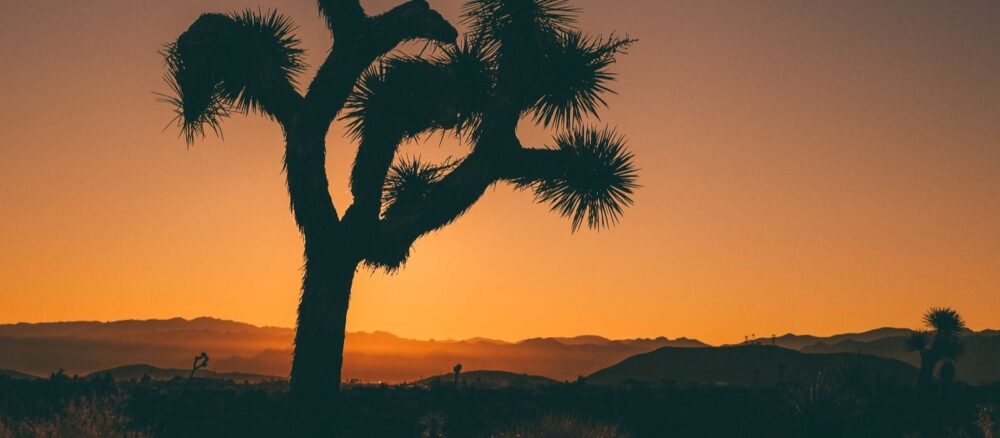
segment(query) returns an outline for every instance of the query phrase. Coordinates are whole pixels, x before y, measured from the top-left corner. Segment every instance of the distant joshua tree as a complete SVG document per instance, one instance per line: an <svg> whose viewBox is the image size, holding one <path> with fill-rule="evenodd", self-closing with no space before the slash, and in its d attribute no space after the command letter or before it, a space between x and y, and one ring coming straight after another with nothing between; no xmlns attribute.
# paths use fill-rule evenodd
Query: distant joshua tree
<svg viewBox="0 0 1000 438"><path fill-rule="evenodd" d="M950 384L955 375L955 367L954 362L964 353L964 346L961 336L966 329L965 323L957 312L949 308L932 308L924 316L923 321L930 330L913 332L907 339L905 346L908 351L919 353L921 360L920 373L918 385L922 393L928 393L933 382L933 374L939 363L943 364L938 372L944 386Z"/></svg>
<svg viewBox="0 0 1000 438"><path fill-rule="evenodd" d="M608 69L634 41L626 37L590 37L574 28L576 10L565 0L470 0L464 7L464 21L471 33L456 45L457 31L423 0L411 0L379 16L367 16L358 0L318 0L319 9L333 35L334 45L307 87L297 87L297 78L305 69L291 20L276 13L204 14L164 50L171 93L162 99L176 107L177 121L189 144L209 130L218 132L223 118L233 113L258 113L278 122L284 131L286 181L294 216L305 242L305 263L291 377L291 398L299 435L330 435L341 375L345 323L353 279L359 264L392 272L403 266L416 239L455 221L499 181L535 192L537 201L550 203L554 211L572 219L573 231L585 223L593 229L613 225L632 200L637 171L620 135L612 129L583 127L584 118L597 114L614 76ZM360 142L350 179L353 204L340 214L330 196L325 165L327 134L332 122L344 108L351 135ZM399 144L428 133L450 131L470 145L471 152L460 160L434 164L396 157ZM524 147L515 135L518 122L527 117L537 125L561 128L553 147ZM427 56L388 55L399 43L420 38L436 44Z"/></svg>
<svg viewBox="0 0 1000 438"><path fill-rule="evenodd" d="M209 357L206 352L202 352L200 355L196 355L193 362L191 372L189 378L193 379L197 370L208 367Z"/></svg>
<svg viewBox="0 0 1000 438"><path fill-rule="evenodd" d="M460 363L458 365L457 363L453 369L454 377L455 384L457 385L460 374L462 370L462 366Z"/></svg>

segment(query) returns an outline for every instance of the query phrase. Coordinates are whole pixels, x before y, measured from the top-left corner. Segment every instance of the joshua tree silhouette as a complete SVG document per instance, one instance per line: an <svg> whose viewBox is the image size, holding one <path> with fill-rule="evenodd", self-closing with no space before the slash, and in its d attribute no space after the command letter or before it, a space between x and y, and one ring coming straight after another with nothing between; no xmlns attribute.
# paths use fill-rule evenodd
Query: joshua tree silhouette
<svg viewBox="0 0 1000 438"><path fill-rule="evenodd" d="M464 6L464 19L471 33L456 45L457 31L423 0L411 0L379 16L367 16L357 0L317 0L334 38L333 48L302 95L295 84L304 67L290 19L275 13L204 14L164 50L171 93L163 99L176 107L176 121L190 144L209 130L218 132L223 118L233 113L260 113L280 123L285 136L285 170L292 211L305 241L305 262L291 379L292 405L300 435L329 434L340 381L345 325L353 277L359 264L392 272L405 264L412 244L421 236L449 224L470 208L490 186L502 181L535 192L537 201L550 203L553 210L571 219L574 232L584 223L593 228L615 225L637 186L632 155L625 149L624 138L612 129L583 127L583 119L597 113L614 77L608 68L634 41L626 37L588 37L574 28L576 10L565 0L471 0ZM359 145L350 180L353 204L340 215L330 196L325 165L325 139L332 121L342 110ZM470 145L471 152L460 160L436 165L396 157L400 142L434 131L451 131ZM524 148L516 136L517 122L526 117L543 126L563 128L552 147ZM440 47L428 56L386 56L399 42L422 38Z"/></svg>
<svg viewBox="0 0 1000 438"><path fill-rule="evenodd" d="M459 363L458 365L457 363L453 369L454 381L456 385L458 384L458 380L462 369L462 365Z"/></svg>
<svg viewBox="0 0 1000 438"><path fill-rule="evenodd" d="M923 316L924 324L933 331L915 331L907 338L905 346L907 350L919 353L921 360L920 374L918 385L922 394L927 394L932 386L934 370L938 364L943 362L939 375L944 384L950 384L955 374L954 362L964 353L964 345L961 338L962 332L966 330L966 326L958 312L949 308L932 308Z"/></svg>
<svg viewBox="0 0 1000 438"><path fill-rule="evenodd" d="M209 357L204 351L200 355L196 355L194 358L190 375L188 379L193 379L197 370L208 367Z"/></svg>

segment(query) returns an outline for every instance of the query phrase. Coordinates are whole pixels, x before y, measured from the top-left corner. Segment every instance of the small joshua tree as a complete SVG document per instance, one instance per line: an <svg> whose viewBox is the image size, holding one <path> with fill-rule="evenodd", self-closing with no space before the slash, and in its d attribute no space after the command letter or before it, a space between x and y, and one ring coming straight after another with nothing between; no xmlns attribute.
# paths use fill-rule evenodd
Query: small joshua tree
<svg viewBox="0 0 1000 438"><path fill-rule="evenodd" d="M196 355L193 362L191 372L189 378L193 379L197 370L208 367L209 357L206 352L202 352L200 355Z"/></svg>
<svg viewBox="0 0 1000 438"><path fill-rule="evenodd" d="M908 351L917 352L920 356L921 363L918 385L921 392L925 394L929 392L933 382L934 371L938 364L944 362L938 374L944 384L949 384L954 379L955 371L954 361L961 357L964 351L964 346L961 336L966 329L965 323L957 311L949 308L932 308L924 316L923 320L929 331L915 331L907 338L905 346Z"/></svg>
<svg viewBox="0 0 1000 438"><path fill-rule="evenodd" d="M358 0L318 0L319 9L333 35L334 45L309 84L300 91L296 81L305 68L291 20L275 13L204 14L166 48L167 80L173 92L163 98L175 107L178 124L189 143L209 131L218 131L223 118L233 113L260 113L277 122L284 131L286 180L294 218L304 238L305 258L290 388L297 435L331 435L342 369L344 334L353 278L360 265L392 272L404 265L414 241L455 221L498 182L535 191L536 199L572 221L573 231L585 224L595 229L616 224L636 186L636 169L623 137L613 129L585 127L582 120L598 111L614 77L609 68L633 42L630 38L586 36L574 27L576 10L565 0L469 0L463 11L470 33L457 45L458 32L423 0L411 0L378 16L367 16ZM349 181L354 203L340 213L330 196L325 164L327 135L332 121L344 110L351 134L360 143ZM403 141L436 131L453 133L470 146L470 153L460 160L435 164L397 158L398 147ZM524 147L516 135L518 123L526 118L537 124L560 129L552 147ZM385 56L400 42L421 38L437 45L429 56Z"/></svg>
<svg viewBox="0 0 1000 438"><path fill-rule="evenodd" d="M456 385L458 384L458 380L461 372L462 370L462 365L459 363L458 365L457 363L453 369L454 381Z"/></svg>

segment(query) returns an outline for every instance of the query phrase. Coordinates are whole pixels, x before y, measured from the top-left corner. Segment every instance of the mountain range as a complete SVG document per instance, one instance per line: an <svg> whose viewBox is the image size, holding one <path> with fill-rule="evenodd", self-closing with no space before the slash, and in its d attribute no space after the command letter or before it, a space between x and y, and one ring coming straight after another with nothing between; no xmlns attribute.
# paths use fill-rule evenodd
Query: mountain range
<svg viewBox="0 0 1000 438"><path fill-rule="evenodd" d="M62 368L68 375L84 375L127 365L145 364L166 369L188 369L194 355L204 351L210 355L209 370L221 373L239 372L267 376L288 377L294 330L274 327L258 327L244 323L207 318L188 320L177 318L166 320L99 322L72 322L0 325L0 369L10 369L43 376ZM457 363L462 363L467 370L499 369L511 372L542 375L561 380L573 379L613 364L627 357L664 346L703 347L707 345L695 340L666 338L614 340L596 336L565 338L536 338L513 342L479 338L467 340L419 340L405 339L386 332L353 332L346 335L343 379L367 382L411 382L449 370Z"/></svg>
<svg viewBox="0 0 1000 438"><path fill-rule="evenodd" d="M775 346L751 344L710 348L683 348L665 347L628 358L617 364L599 371L587 377L588 383L617 385L626 382L649 383L670 382L684 384L699 383L746 386L770 385L783 382L813 382L820 378L824 372L838 373L850 366L860 366L872 374L894 377L909 383L916 382L917 368L897 360L862 354L834 353L830 354L810 354Z"/></svg>
<svg viewBox="0 0 1000 438"><path fill-rule="evenodd" d="M240 373L243 380L287 378L290 370L293 329L265 327L211 318L176 319L105 322L73 322L0 325L0 369L43 376L63 368L68 375L84 375L140 364L165 371L169 377L189 369L193 356L204 351L211 356L208 372L221 374ZM594 375L601 381L604 375L595 373L654 352L671 376L650 376L656 380L687 381L697 369L681 369L677 363L693 363L726 360L728 346L714 348L697 340L684 338L614 339L591 335L572 337L533 338L515 342L478 338L463 340L409 340L385 332L354 332L346 334L344 380L396 383L417 381L447 373L458 362L466 371L501 370L518 375L528 374L563 381ZM869 355L918 365L918 358L901 347L909 329L881 328L875 330L824 337L789 334L777 337L754 340L752 344L781 347L770 352L771 360L800 363L807 373L813 362L834 361L838 354ZM966 354L958 365L958 378L971 383L1000 381L1000 332L988 330L966 335ZM826 358L798 360L786 354L835 355ZM715 380L746 382L746 377L726 376ZM762 362L761 369L773 370L772 364Z"/></svg>

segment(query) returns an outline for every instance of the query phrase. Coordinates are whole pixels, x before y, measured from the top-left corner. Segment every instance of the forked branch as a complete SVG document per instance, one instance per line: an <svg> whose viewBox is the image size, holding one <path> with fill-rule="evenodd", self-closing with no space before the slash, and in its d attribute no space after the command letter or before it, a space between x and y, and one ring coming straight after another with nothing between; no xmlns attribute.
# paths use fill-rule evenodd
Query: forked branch
<svg viewBox="0 0 1000 438"><path fill-rule="evenodd" d="M624 139L612 130L582 129L556 137L556 148L522 148L518 143L505 148L503 154L489 153L484 149L473 152L450 172L428 187L420 197L412 197L403 202L395 202L387 208L377 234L377 239L366 256L367 264L392 270L405 263L410 248L417 239L452 222L466 212L490 186L499 181L507 181L519 187L534 189L537 202L549 203L553 210L572 220L574 231L585 223L591 228L604 228L616 223L624 207L631 204L637 175L632 156L624 147Z"/></svg>

